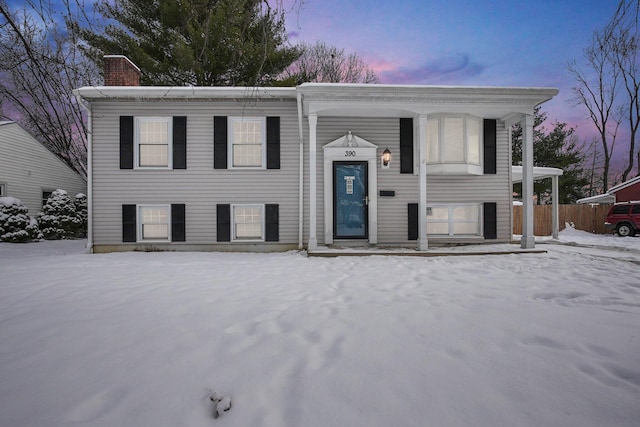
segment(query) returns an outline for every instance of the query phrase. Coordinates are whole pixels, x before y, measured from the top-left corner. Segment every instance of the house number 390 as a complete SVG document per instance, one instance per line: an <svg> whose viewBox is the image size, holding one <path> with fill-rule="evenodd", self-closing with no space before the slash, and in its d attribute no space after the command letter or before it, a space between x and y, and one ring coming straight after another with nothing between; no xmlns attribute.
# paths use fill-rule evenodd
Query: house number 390
<svg viewBox="0 0 640 427"><path fill-rule="evenodd" d="M354 157L356 156L356 152L354 151L347 150L346 152L345 150L345 157Z"/></svg>

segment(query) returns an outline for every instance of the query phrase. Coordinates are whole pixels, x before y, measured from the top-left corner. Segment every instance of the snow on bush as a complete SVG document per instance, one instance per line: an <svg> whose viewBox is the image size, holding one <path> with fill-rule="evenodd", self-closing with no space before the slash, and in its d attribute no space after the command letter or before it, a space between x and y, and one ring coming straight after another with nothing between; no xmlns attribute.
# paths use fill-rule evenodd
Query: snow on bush
<svg viewBox="0 0 640 427"><path fill-rule="evenodd" d="M37 222L28 215L28 209L19 199L11 197L0 197L0 241L15 243L27 242L38 239L40 235Z"/></svg>
<svg viewBox="0 0 640 427"><path fill-rule="evenodd" d="M78 217L75 204L71 199L66 191L57 189L51 195L44 206L42 214L39 218L40 228L44 238L49 240L62 239L70 239L79 236L81 232L81 226L82 220Z"/></svg>
<svg viewBox="0 0 640 427"><path fill-rule="evenodd" d="M87 196L82 193L78 193L75 197L74 203L76 210L77 217L80 221L77 237L83 238L87 236L87 227L88 211Z"/></svg>

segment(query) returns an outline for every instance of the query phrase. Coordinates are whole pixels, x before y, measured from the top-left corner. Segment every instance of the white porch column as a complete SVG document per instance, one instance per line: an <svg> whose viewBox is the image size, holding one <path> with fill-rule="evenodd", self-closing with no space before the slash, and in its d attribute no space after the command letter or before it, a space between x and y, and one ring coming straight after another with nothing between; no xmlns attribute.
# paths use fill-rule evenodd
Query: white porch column
<svg viewBox="0 0 640 427"><path fill-rule="evenodd" d="M309 114L308 118L309 128L309 181L310 185L309 194L310 199L309 204L309 212L310 216L309 221L309 235L308 250L312 250L316 249L318 244L316 232L317 228L317 173L316 144L317 137L316 133L317 121L317 114Z"/></svg>
<svg viewBox="0 0 640 427"><path fill-rule="evenodd" d="M427 231L426 222L427 196L427 175L426 171L427 139L426 127L427 127L427 115L418 115L418 146L419 168L418 178L419 180L419 195L418 218L418 243L417 250L424 251L428 249Z"/></svg>
<svg viewBox="0 0 640 427"><path fill-rule="evenodd" d="M534 225L533 202L533 131L534 119L533 115L525 115L521 121L521 125L523 130L522 153L522 161L523 173L522 177L523 215L523 222L521 244L521 248L528 249L535 247L535 241L533 231Z"/></svg>
<svg viewBox="0 0 640 427"><path fill-rule="evenodd" d="M552 238L557 240L559 237L559 177L555 175L552 178Z"/></svg>

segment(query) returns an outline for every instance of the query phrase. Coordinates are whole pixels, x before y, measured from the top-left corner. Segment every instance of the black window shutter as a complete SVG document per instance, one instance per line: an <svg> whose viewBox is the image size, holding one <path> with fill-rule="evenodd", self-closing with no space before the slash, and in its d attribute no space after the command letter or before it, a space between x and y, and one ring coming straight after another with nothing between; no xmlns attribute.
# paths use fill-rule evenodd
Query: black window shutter
<svg viewBox="0 0 640 427"><path fill-rule="evenodd" d="M270 242L279 242L279 204L266 204L265 207L265 241Z"/></svg>
<svg viewBox="0 0 640 427"><path fill-rule="evenodd" d="M173 117L173 169L186 169L187 131L186 124L187 126L187 117L183 116Z"/></svg>
<svg viewBox="0 0 640 427"><path fill-rule="evenodd" d="M134 116L120 116L120 169L133 169L134 163Z"/></svg>
<svg viewBox="0 0 640 427"><path fill-rule="evenodd" d="M483 125L484 156L484 174L496 174L496 165L497 127L495 119L485 119Z"/></svg>
<svg viewBox="0 0 640 427"><path fill-rule="evenodd" d="M483 210L483 216L484 220L483 229L484 239L497 239L497 204L494 202L488 202L484 203Z"/></svg>
<svg viewBox="0 0 640 427"><path fill-rule="evenodd" d="M217 228L217 242L230 242L231 232L230 204L216 204Z"/></svg>
<svg viewBox="0 0 640 427"><path fill-rule="evenodd" d="M414 155L413 146L413 118L400 118L400 173L413 173L414 164L413 153Z"/></svg>
<svg viewBox="0 0 640 427"><path fill-rule="evenodd" d="M266 117L266 147L267 169L280 169L280 117Z"/></svg>
<svg viewBox="0 0 640 427"><path fill-rule="evenodd" d="M136 218L137 214L136 210L136 205L122 205L122 242L137 242L137 227Z"/></svg>
<svg viewBox="0 0 640 427"><path fill-rule="evenodd" d="M227 129L227 116L214 116L214 169L227 169L227 140L228 136Z"/></svg>
<svg viewBox="0 0 640 427"><path fill-rule="evenodd" d="M171 204L171 242L183 242L186 240L185 231L186 227L185 214L185 204Z"/></svg>
<svg viewBox="0 0 640 427"><path fill-rule="evenodd" d="M408 240L418 240L419 217L418 212L418 203L408 203Z"/></svg>

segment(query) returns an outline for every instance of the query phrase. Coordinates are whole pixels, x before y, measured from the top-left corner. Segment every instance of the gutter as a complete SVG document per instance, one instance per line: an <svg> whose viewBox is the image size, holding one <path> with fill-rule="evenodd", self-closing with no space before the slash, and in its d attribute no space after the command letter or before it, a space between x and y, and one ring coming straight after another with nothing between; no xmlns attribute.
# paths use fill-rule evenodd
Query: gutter
<svg viewBox="0 0 640 427"><path fill-rule="evenodd" d="M90 103L86 101L76 92L75 97L79 104L87 113L87 191L87 248L89 253L93 253L93 245L92 232L93 226L92 213L93 211L92 206L93 198L92 194L93 190L92 185L92 112Z"/></svg>
<svg viewBox="0 0 640 427"><path fill-rule="evenodd" d="M297 98L298 119L299 137L299 212L299 228L298 249L303 250L303 217L304 199L303 195L304 187L304 172L303 168L304 160L304 151L303 128L302 92L297 91Z"/></svg>

